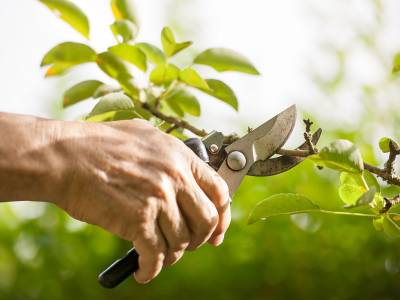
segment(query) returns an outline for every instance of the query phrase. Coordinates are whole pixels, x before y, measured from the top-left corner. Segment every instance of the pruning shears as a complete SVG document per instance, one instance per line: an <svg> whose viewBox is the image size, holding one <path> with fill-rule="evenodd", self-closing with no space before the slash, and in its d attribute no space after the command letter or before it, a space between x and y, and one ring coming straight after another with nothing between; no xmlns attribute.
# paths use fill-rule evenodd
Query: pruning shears
<svg viewBox="0 0 400 300"><path fill-rule="evenodd" d="M220 176L225 180L229 188L231 197L235 192L246 175L253 176L272 176L286 171L294 167L304 160L304 157L298 157L281 155L276 157L274 156L277 152L285 143L289 137L294 127L296 119L296 106L292 105L277 115L256 128L249 131L246 135L226 145L224 136L221 132L215 131L212 132L202 139L194 138L189 139L184 143L191 149L204 161L217 171ZM138 263L139 256L133 247L123 258L116 261L100 274L98 278L99 283L104 287L109 288L114 288L137 270L139 266ZM319 129L312 135L312 141L315 145L321 136L321 129ZM306 150L308 146L305 142L296 149Z"/></svg>

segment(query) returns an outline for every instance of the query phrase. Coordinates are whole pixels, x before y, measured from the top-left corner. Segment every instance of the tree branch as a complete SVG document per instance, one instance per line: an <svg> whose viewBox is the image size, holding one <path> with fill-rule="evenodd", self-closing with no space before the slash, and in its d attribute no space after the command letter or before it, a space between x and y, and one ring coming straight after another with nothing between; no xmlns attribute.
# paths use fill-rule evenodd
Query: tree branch
<svg viewBox="0 0 400 300"><path fill-rule="evenodd" d="M166 115L157 109L157 108L153 107L147 103L142 103L142 108L148 111L155 116L160 119L172 125L177 127L186 129L190 131L196 135L202 137L206 136L209 133L203 129L199 129L192 125L187 122L187 121L176 118L175 117Z"/></svg>

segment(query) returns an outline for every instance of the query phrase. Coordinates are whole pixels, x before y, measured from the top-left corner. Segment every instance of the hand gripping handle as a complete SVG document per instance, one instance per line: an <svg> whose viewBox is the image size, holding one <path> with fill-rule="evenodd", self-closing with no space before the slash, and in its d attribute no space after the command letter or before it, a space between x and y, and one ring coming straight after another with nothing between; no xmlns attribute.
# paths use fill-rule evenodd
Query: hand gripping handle
<svg viewBox="0 0 400 300"><path fill-rule="evenodd" d="M117 260L113 263L98 276L98 281L103 287L108 288L113 288L117 286L130 276L136 271L138 270L139 266L138 259L139 261L139 255L133 247L132 249L127 252L125 256ZM196 138L190 138L184 142L196 155L204 161L208 163L209 159L207 151L203 143L200 139Z"/></svg>

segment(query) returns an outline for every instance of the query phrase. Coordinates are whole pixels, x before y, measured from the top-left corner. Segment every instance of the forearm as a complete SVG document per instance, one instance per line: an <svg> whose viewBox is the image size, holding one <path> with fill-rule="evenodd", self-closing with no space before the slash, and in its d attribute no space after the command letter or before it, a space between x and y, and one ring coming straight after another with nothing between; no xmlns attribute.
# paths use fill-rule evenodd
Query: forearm
<svg viewBox="0 0 400 300"><path fill-rule="evenodd" d="M50 201L58 184L61 179L63 169L59 157L56 140L60 130L59 121L48 120L27 116L5 113L0 113L0 202L9 201L27 200L36 201Z"/></svg>

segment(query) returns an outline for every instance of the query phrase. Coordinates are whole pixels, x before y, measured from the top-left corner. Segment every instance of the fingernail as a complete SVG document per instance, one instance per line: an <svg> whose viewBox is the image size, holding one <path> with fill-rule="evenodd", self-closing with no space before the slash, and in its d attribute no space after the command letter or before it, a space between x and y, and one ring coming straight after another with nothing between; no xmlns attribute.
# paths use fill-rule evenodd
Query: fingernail
<svg viewBox="0 0 400 300"><path fill-rule="evenodd" d="M137 283L142 284L147 284L147 283L151 281L149 280L143 280L137 277L140 277L138 276L135 274L134 273L134 277Z"/></svg>
<svg viewBox="0 0 400 300"><path fill-rule="evenodd" d="M218 236L213 238L210 242L212 245L217 246L221 245L222 244L224 239L224 235L223 234Z"/></svg>

